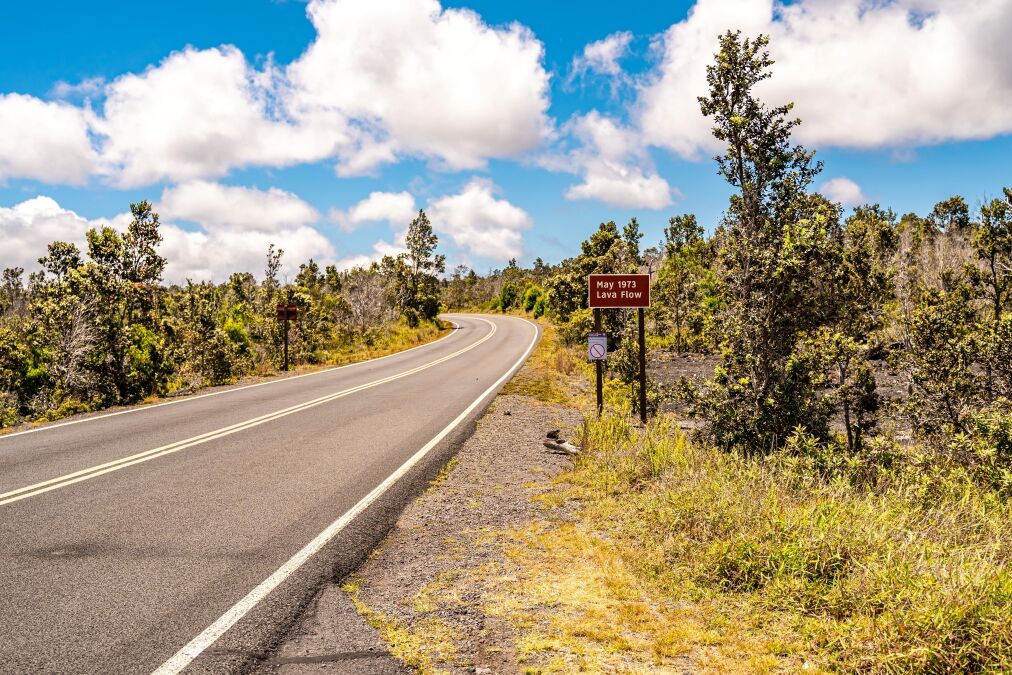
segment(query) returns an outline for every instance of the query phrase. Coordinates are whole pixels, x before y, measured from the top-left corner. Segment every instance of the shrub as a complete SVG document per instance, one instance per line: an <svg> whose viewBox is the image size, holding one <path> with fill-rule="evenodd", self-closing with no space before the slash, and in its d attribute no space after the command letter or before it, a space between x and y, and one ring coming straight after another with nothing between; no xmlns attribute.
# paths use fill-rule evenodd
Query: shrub
<svg viewBox="0 0 1012 675"><path fill-rule="evenodd" d="M525 289L523 294L521 303L524 311L529 313L534 311L536 304L541 301L544 294L543 290L539 286L533 285L528 285ZM543 312L543 303L542 305L542 314Z"/></svg>
<svg viewBox="0 0 1012 675"><path fill-rule="evenodd" d="M590 333L593 329L593 310L585 309L574 311L567 322L559 326L559 335L565 344L570 345L575 345L585 341Z"/></svg>
<svg viewBox="0 0 1012 675"><path fill-rule="evenodd" d="M508 311L515 306L520 296L519 290L515 284L511 282L506 282L501 288L499 296L499 308L504 312Z"/></svg>
<svg viewBox="0 0 1012 675"><path fill-rule="evenodd" d="M546 312L546 296L542 294L543 295L539 296L533 307L533 318L540 318L544 316Z"/></svg>
<svg viewBox="0 0 1012 675"><path fill-rule="evenodd" d="M949 450L955 460L969 469L977 480L1005 495L1012 494L1012 402L1003 399L973 415L969 424L970 432L958 434L949 442Z"/></svg>

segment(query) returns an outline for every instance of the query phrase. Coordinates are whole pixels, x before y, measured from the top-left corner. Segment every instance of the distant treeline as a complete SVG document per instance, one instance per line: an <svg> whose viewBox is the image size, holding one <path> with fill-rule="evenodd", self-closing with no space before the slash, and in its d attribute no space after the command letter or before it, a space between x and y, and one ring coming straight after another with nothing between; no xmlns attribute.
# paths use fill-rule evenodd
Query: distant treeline
<svg viewBox="0 0 1012 675"><path fill-rule="evenodd" d="M160 280L167 261L156 252L161 239L158 216L147 202L131 205L133 220L122 234L108 227L88 231L86 252L66 242L53 242L40 262L42 269L25 277L23 268L4 269L0 289L0 428L27 420L52 419L72 413L139 401L148 397L231 382L243 376L272 373L281 365L283 334L275 309L281 303L297 305L300 318L290 328L290 355L293 363L327 363L355 346L366 350L380 341L403 338L403 331L433 322L439 310L439 280L445 260L435 252L438 241L423 211L410 223L406 253L368 266L339 272L333 265L322 269L312 260L301 265L293 283L283 283L279 277L283 250L269 247L264 277L258 282L251 273L235 273L223 284L187 281L185 286L164 286Z"/></svg>

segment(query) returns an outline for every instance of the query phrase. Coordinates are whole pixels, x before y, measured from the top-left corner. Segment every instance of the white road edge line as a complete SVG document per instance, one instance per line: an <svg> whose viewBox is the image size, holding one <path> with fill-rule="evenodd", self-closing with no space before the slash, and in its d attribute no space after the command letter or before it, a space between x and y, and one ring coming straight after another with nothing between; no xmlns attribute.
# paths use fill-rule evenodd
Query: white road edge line
<svg viewBox="0 0 1012 675"><path fill-rule="evenodd" d="M492 328L489 334L457 351L411 369L336 392L286 408L278 410L225 427L142 452L0 494L0 506L16 502L145 462L251 428L343 397L418 373L457 357L479 346L493 337L497 331L495 324L487 319L475 317Z"/></svg>
<svg viewBox="0 0 1012 675"><path fill-rule="evenodd" d="M534 337L521 358L501 377L481 394L458 416L395 471L354 506L336 520L272 574L251 591L210 626L154 671L153 675L176 675L180 673L269 594L346 527L356 517L380 497L465 419L476 408L526 361L537 343L540 332L536 325L525 319L521 319L534 328Z"/></svg>
<svg viewBox="0 0 1012 675"><path fill-rule="evenodd" d="M227 394L244 390L319 375L357 366L373 363L437 344L455 333L451 331L446 334L430 342L383 356L334 367L325 368L317 371L236 387L230 389L191 396L155 404L139 405L127 409L80 419L42 426L22 431L0 434L0 442L8 438L46 431L58 428L95 421L132 413L149 411L171 405L189 402L205 398ZM459 324L451 320L447 319L456 329L460 328Z"/></svg>

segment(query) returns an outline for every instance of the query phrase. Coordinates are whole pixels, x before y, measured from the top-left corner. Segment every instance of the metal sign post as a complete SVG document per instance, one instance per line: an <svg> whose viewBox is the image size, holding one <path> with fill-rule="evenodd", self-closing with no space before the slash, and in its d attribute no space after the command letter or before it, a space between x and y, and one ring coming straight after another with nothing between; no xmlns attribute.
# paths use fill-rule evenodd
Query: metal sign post
<svg viewBox="0 0 1012 675"><path fill-rule="evenodd" d="M284 321L283 338L283 366L282 370L286 373L289 369L289 321L297 319L298 306L294 304L279 304L277 307L277 321Z"/></svg>
<svg viewBox="0 0 1012 675"><path fill-rule="evenodd" d="M603 387L602 358L595 358L593 338L602 332L600 310L606 308L636 308L638 313L639 379L639 405L641 422L645 424L647 420L647 402L645 320L644 309L650 306L650 274L591 274L588 278L588 306L594 310L594 331L588 344L588 356L596 362L597 376L597 403L599 416L603 408Z"/></svg>
<svg viewBox="0 0 1012 675"><path fill-rule="evenodd" d="M646 367L645 323L645 311L643 307L637 309L638 314L639 364L639 382L640 416L641 422L645 425L647 421L647 390Z"/></svg>
<svg viewBox="0 0 1012 675"><path fill-rule="evenodd" d="M607 335L601 331L601 320L600 309L594 308L594 328L595 332L591 333L588 340L588 357L595 362L596 378L596 393L597 413L599 417L603 409L603 363L607 356Z"/></svg>

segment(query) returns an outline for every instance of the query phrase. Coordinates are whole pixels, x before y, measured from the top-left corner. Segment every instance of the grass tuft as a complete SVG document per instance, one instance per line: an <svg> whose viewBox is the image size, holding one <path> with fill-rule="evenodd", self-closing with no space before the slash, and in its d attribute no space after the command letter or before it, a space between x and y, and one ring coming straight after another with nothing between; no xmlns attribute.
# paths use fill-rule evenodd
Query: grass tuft
<svg viewBox="0 0 1012 675"><path fill-rule="evenodd" d="M442 663L452 663L456 655L456 649L453 643L453 633L447 625L435 617L426 617L419 620L410 630L391 617L369 607L360 600L360 583L356 580L350 580L341 587L349 596L357 610L367 623L378 631L393 656L421 675L441 675L447 672L437 666Z"/></svg>

